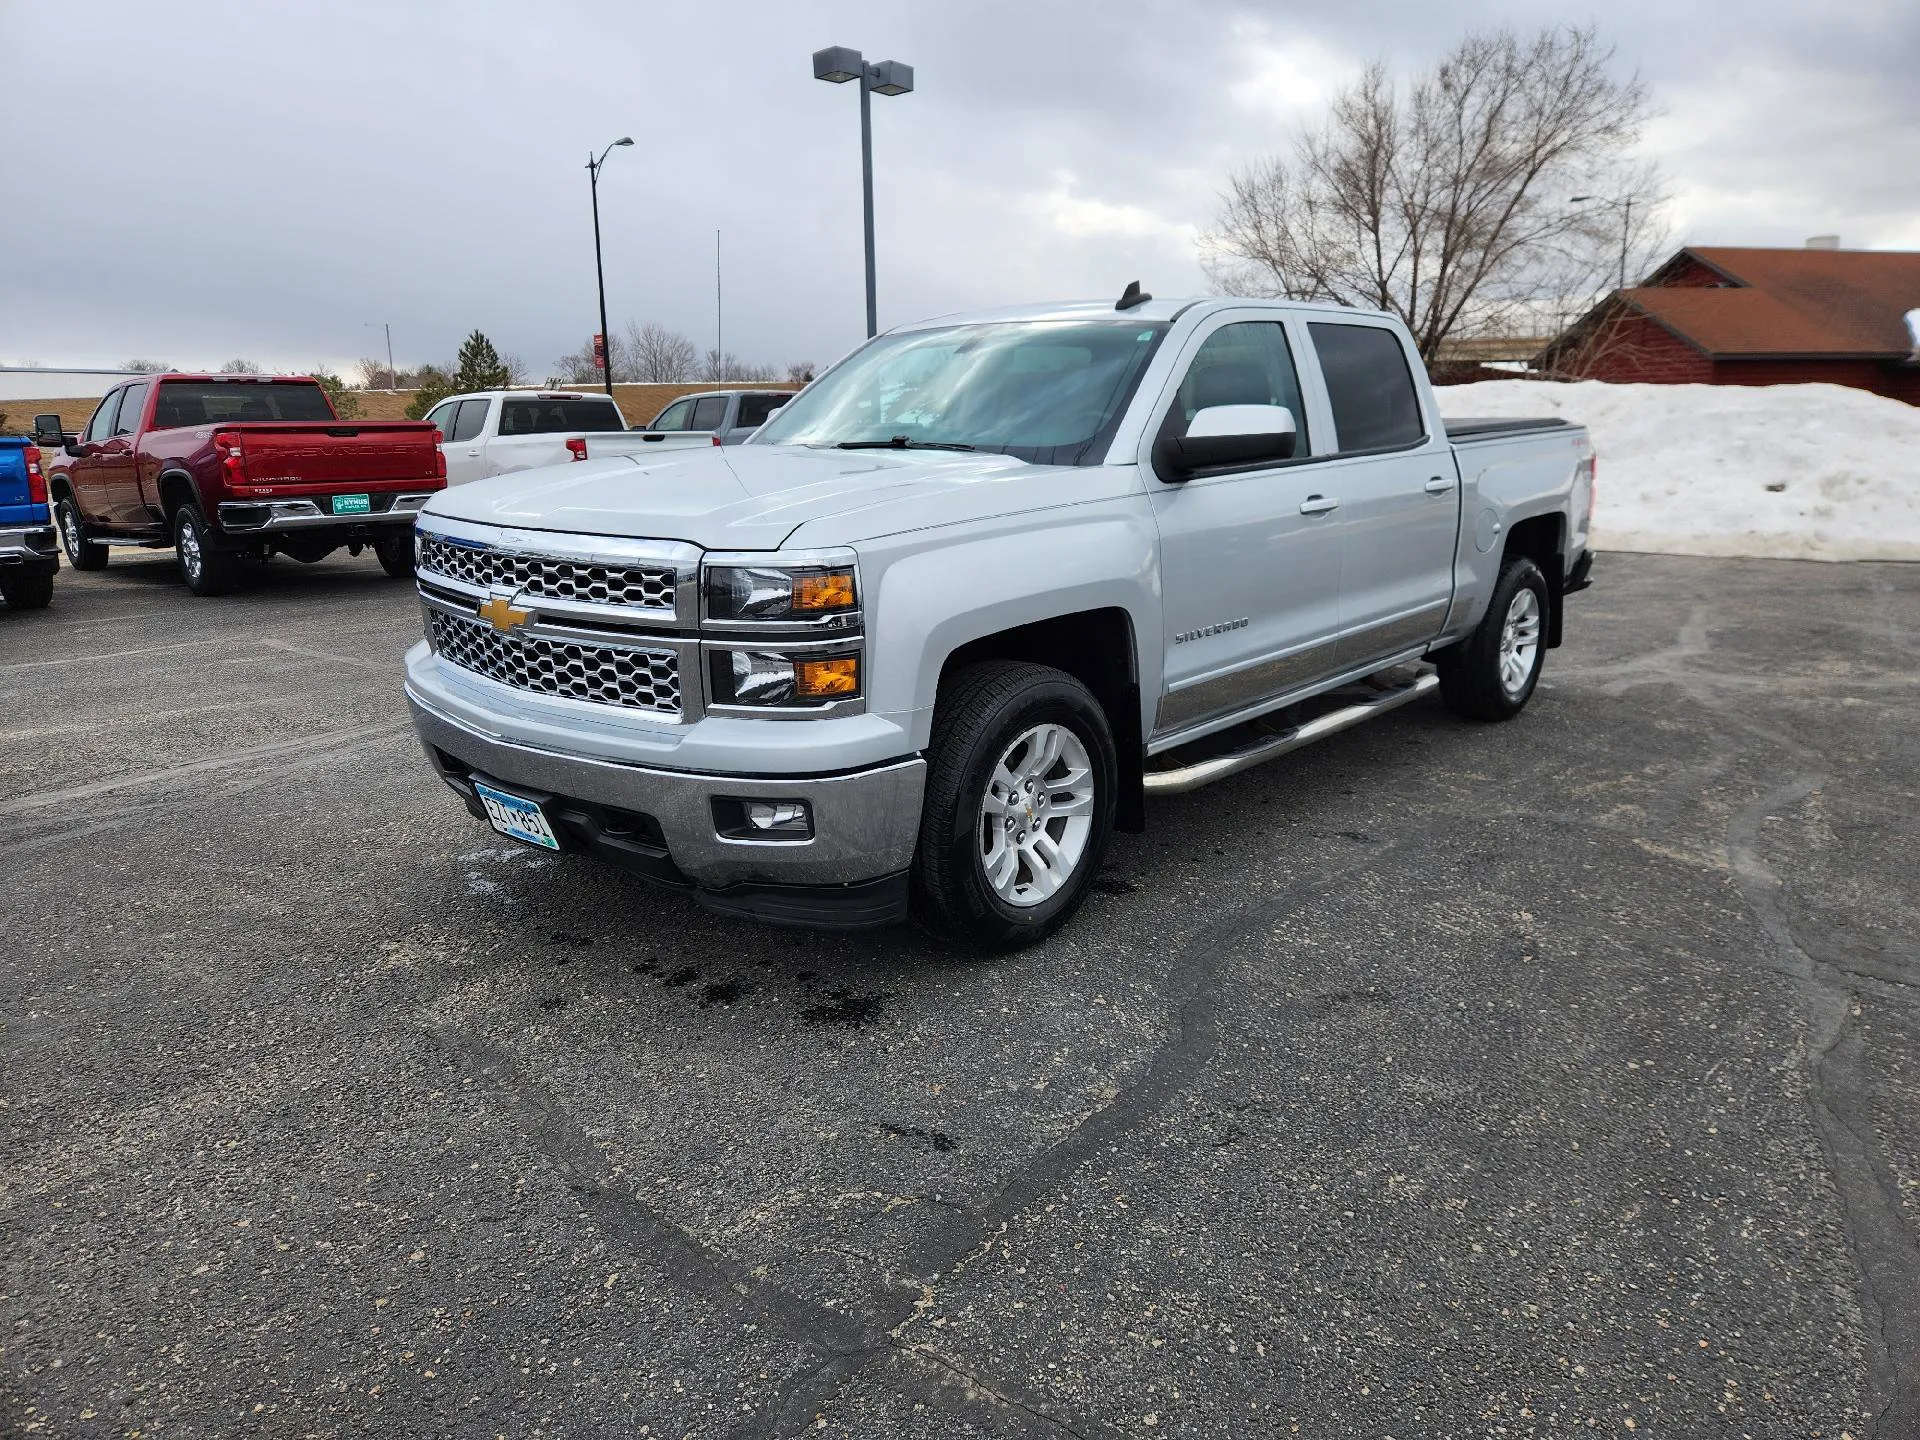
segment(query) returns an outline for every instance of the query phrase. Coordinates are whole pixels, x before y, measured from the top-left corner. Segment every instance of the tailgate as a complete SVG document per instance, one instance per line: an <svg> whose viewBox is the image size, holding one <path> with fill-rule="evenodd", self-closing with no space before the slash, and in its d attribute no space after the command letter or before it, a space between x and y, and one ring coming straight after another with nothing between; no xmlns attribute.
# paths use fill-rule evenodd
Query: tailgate
<svg viewBox="0 0 1920 1440"><path fill-rule="evenodd" d="M257 485L376 488L385 482L440 485L440 463L434 428L421 422L364 423L345 422L332 424L283 423L222 426L219 433L239 438L245 483Z"/></svg>
<svg viewBox="0 0 1920 1440"><path fill-rule="evenodd" d="M25 443L15 440L0 439L0 525L42 525L48 522L42 502L35 499L29 487Z"/></svg>

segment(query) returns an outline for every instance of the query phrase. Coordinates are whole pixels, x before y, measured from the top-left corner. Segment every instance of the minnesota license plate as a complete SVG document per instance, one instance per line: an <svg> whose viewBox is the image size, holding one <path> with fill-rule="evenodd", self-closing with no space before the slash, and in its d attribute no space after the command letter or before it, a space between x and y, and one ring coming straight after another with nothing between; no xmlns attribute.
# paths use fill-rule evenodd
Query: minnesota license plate
<svg viewBox="0 0 1920 1440"><path fill-rule="evenodd" d="M556 851L561 848L550 823L538 803L496 789L474 780L474 788L486 811L492 827L498 833L525 843Z"/></svg>
<svg viewBox="0 0 1920 1440"><path fill-rule="evenodd" d="M371 513L370 496L366 494L340 494L332 497L332 511L333 515L366 514Z"/></svg>

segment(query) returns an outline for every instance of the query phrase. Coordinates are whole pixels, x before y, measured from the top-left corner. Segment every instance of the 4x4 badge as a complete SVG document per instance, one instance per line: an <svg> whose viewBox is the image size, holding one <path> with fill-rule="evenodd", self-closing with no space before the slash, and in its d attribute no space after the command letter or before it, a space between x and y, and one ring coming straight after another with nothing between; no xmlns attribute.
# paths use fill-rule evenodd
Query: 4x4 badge
<svg viewBox="0 0 1920 1440"><path fill-rule="evenodd" d="M534 616L534 611L516 607L512 602L512 596L504 593L496 593L478 608L478 616L489 623L497 632L506 633L529 622Z"/></svg>

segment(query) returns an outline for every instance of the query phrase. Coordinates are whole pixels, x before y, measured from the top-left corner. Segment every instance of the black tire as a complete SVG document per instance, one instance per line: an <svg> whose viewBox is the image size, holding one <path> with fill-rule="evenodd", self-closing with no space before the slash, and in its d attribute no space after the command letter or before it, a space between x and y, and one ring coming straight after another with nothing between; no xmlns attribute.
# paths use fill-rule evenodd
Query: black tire
<svg viewBox="0 0 1920 1440"><path fill-rule="evenodd" d="M1445 703L1460 717L1485 721L1505 721L1521 713L1537 686L1546 651L1546 632L1552 604L1546 578L1531 558L1519 556L1505 561L1487 610L1473 634L1434 655ZM1507 652L1506 634L1509 617L1525 622L1523 592L1531 592L1533 642L1516 681L1512 671L1503 671Z"/></svg>
<svg viewBox="0 0 1920 1440"><path fill-rule="evenodd" d="M78 571L96 571L107 567L110 552L107 546L89 538L87 529L76 504L70 494L63 494L55 504L55 518L63 549L70 564Z"/></svg>
<svg viewBox="0 0 1920 1440"><path fill-rule="evenodd" d="M17 610L43 609L50 605L54 589L54 578L52 573L21 577L0 581L0 594L9 608Z"/></svg>
<svg viewBox="0 0 1920 1440"><path fill-rule="evenodd" d="M382 568L388 576L398 579L409 579L415 574L415 551L413 538L410 532L403 538L376 541L373 546L374 553Z"/></svg>
<svg viewBox="0 0 1920 1440"><path fill-rule="evenodd" d="M240 557L217 547L198 505L187 504L180 507L174 518L175 546L183 580L195 596L209 597L230 593L241 579Z"/></svg>
<svg viewBox="0 0 1920 1440"><path fill-rule="evenodd" d="M945 686L935 711L927 783L911 885L915 916L932 931L980 948L1009 949L1036 942L1062 926L1080 906L1100 868L1113 829L1118 783L1115 747L1108 719L1092 693L1074 677L1052 667L1018 662L989 662L964 669ZM1086 752L1092 787L1090 825L1079 858L1058 889L1036 904L1014 904L1000 895L989 878L982 852L983 806L990 780L1006 752L1034 727L1046 724L1063 726ZM1026 822L1038 828L1063 821L1027 811Z"/></svg>

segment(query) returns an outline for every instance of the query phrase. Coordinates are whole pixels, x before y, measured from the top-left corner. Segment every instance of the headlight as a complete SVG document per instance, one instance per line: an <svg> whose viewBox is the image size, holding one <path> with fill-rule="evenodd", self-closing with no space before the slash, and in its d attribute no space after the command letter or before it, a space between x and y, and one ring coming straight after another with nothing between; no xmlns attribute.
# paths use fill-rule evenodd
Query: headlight
<svg viewBox="0 0 1920 1440"><path fill-rule="evenodd" d="M860 662L857 654L803 656L752 650L715 651L713 669L714 697L717 703L750 706L808 706L854 698L860 694Z"/></svg>
<svg viewBox="0 0 1920 1440"><path fill-rule="evenodd" d="M850 558L844 563L786 566L718 564L707 567L705 582L708 618L715 620L775 620L806 621L855 612L858 602L855 572Z"/></svg>

